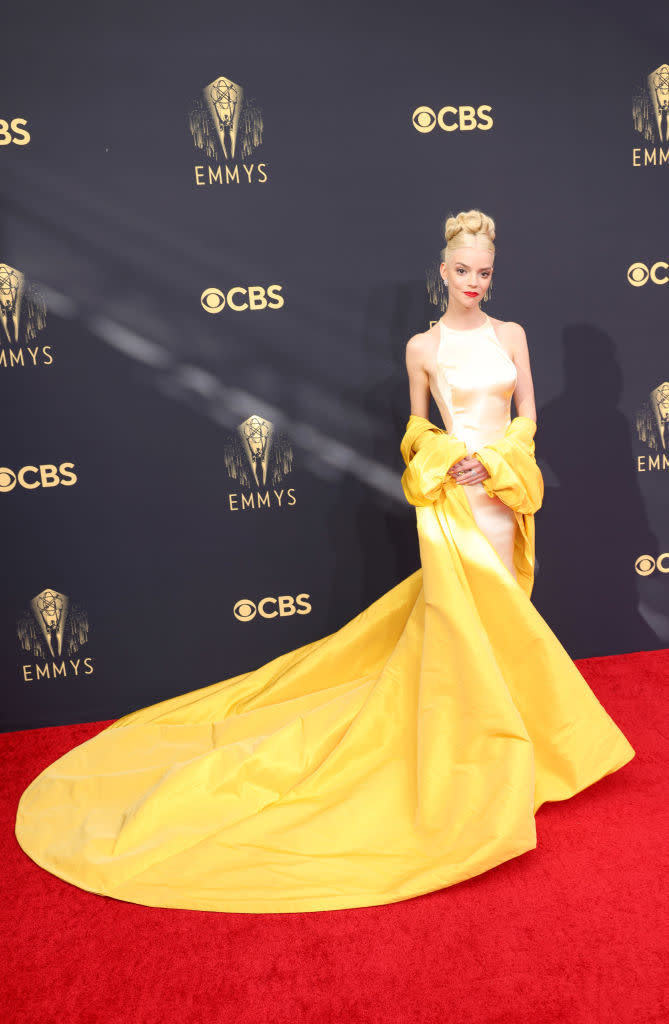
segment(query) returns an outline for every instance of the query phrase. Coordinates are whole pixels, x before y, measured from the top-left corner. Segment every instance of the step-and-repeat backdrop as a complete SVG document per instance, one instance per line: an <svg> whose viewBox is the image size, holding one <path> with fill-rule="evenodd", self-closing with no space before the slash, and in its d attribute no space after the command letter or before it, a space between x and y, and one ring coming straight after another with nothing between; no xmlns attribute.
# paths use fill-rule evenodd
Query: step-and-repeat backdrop
<svg viewBox="0 0 669 1024"><path fill-rule="evenodd" d="M333 631L419 566L414 510L403 499L399 445L410 410L404 344L439 316L429 291L447 214L478 206L496 219L498 234L492 316L524 325L530 347L538 411L537 454L546 482L545 505L538 515L535 604L574 658L669 646L669 231L669 49L663 4L604 6L599 11L567 4L512 8L483 0L473 8L433 2L302 4L52 4L40 1L4 14L0 132L0 319L3 727L7 729L116 717L134 708L232 676Z"/></svg>

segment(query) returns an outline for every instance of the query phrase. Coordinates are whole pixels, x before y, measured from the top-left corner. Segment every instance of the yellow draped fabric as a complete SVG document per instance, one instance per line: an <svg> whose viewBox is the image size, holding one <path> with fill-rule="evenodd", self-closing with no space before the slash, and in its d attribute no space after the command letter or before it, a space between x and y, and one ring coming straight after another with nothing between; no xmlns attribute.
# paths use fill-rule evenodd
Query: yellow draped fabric
<svg viewBox="0 0 669 1024"><path fill-rule="evenodd" d="M128 715L52 764L23 793L15 830L21 846L40 866L87 890L146 905L240 912L310 911L391 903L464 880L537 846L534 813L544 801L566 799L632 759L633 750L530 601L534 561L533 514L542 502L542 478L534 460L534 421L517 416L501 439L475 453L491 473L485 488L515 511L519 529L514 555L515 580L475 522L462 487L446 474L449 466L467 453L463 443L421 417L411 416L400 448L407 466L401 481L408 501L415 505L422 566L334 633L289 652L251 671Z"/></svg>
<svg viewBox="0 0 669 1024"><path fill-rule="evenodd" d="M534 514L541 506L544 490L542 476L535 459L535 444L536 422L527 417L517 416L512 421L501 439L478 448L475 454L491 475L481 482L487 494L497 497L515 513L517 526L514 554L514 565L519 583L529 597L533 588L535 544ZM441 496L452 500L443 503L444 513L459 520L463 517L471 528L471 510L462 488L447 472L453 464L467 455L466 443L422 417L411 415L400 448L407 467L402 478L403 491L408 502L417 506L435 506ZM421 527L419 515L419 535Z"/></svg>

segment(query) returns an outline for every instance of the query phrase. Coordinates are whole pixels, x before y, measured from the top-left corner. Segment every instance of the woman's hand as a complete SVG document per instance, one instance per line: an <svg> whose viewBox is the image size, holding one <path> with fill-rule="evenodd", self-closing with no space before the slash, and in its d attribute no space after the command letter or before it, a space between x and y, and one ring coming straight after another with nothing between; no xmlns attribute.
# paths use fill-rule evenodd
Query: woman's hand
<svg viewBox="0 0 669 1024"><path fill-rule="evenodd" d="M489 472L475 456L467 456L452 465L448 471L449 475L458 483L463 484L471 484L479 482L490 476Z"/></svg>

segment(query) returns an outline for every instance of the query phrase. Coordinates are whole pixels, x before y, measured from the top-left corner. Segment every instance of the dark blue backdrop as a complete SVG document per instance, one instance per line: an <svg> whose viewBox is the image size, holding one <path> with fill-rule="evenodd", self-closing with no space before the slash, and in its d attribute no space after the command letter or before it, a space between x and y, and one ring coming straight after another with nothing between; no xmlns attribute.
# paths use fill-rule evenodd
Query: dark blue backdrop
<svg viewBox="0 0 669 1024"><path fill-rule="evenodd" d="M669 631L669 467L656 420L669 370L666 331L667 196L669 143L651 100L665 88L647 77L669 61L664 5L582 7L566 4L505 8L484 0L472 10L440 3L340 4L332 11L309 4L60 4L42 2L10 12L2 62L0 263L24 274L23 311L46 302L46 323L31 338L2 336L0 495L4 544L1 624L4 729L105 718L237 674L335 629L419 565L414 512L402 498L399 444L409 412L404 343L439 314L428 301L425 273L438 256L444 216L476 205L494 216L499 229L492 316L522 322L529 339L538 409L537 454L547 482L544 507L537 516L536 605L573 657L666 647ZM239 86L252 149L243 159L212 158L195 146L189 119L207 85L222 76ZM274 424L269 507L240 507L257 489L230 474L245 462L235 429L252 415ZM231 303L259 308L204 310L202 292L238 288ZM236 602L267 599L272 617L235 618ZM262 119L262 142L253 145L251 118ZM260 308L271 293L284 303ZM656 431L639 437L638 420Z"/></svg>

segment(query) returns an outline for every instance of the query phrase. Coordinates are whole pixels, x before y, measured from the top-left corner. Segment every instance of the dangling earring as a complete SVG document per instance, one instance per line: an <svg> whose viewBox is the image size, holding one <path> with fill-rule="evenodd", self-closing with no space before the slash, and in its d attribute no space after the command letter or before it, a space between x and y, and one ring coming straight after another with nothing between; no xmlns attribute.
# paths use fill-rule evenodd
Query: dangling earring
<svg viewBox="0 0 669 1024"><path fill-rule="evenodd" d="M447 286L437 267L431 266L426 273L426 287L430 303L440 309L442 313L445 311L447 303Z"/></svg>
<svg viewBox="0 0 669 1024"><path fill-rule="evenodd" d="M492 278L488 287L482 301L486 302L487 301L491 298L492 294Z"/></svg>

